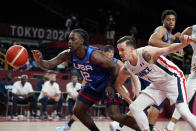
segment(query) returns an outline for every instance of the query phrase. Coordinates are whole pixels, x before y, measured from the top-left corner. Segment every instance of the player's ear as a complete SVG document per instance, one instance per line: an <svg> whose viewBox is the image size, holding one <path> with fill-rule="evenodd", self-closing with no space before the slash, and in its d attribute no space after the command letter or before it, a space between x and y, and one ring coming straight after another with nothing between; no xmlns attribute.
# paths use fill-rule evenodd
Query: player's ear
<svg viewBox="0 0 196 131"><path fill-rule="evenodd" d="M83 44L84 46L85 42L84 44L84 39L80 39L82 45Z"/></svg>

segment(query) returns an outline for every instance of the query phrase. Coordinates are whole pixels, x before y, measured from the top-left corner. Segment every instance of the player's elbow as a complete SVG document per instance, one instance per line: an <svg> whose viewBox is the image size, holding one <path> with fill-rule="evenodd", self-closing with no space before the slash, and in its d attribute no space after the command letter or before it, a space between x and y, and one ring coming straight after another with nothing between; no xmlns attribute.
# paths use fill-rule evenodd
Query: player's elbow
<svg viewBox="0 0 196 131"><path fill-rule="evenodd" d="M155 40L151 39L148 41L148 45L153 46L157 46L157 42Z"/></svg>

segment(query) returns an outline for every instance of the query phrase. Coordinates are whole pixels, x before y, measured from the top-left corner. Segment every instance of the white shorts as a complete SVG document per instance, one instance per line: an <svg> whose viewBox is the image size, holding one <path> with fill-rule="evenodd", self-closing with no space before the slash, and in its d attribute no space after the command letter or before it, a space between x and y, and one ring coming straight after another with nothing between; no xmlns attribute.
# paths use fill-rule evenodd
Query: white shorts
<svg viewBox="0 0 196 131"><path fill-rule="evenodd" d="M174 78L176 79L174 79L170 81L165 82L167 83L156 85L152 83L144 90L141 92L144 93L151 97L154 101L156 105L160 105L167 97L170 101L170 104L173 105L175 103L184 102L188 103L187 98L185 83L185 80Z"/></svg>
<svg viewBox="0 0 196 131"><path fill-rule="evenodd" d="M195 76L192 74L190 74L187 80L186 85L187 90L188 100L190 102L196 91L196 76Z"/></svg>

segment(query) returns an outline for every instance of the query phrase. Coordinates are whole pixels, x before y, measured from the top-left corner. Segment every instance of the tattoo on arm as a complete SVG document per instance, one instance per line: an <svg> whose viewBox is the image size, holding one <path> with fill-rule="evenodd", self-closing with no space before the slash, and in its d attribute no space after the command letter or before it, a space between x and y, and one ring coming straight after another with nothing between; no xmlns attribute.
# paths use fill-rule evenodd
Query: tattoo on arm
<svg viewBox="0 0 196 131"><path fill-rule="evenodd" d="M144 52L142 54L145 61L149 62L151 60L151 56L150 53L147 53L149 52L144 50Z"/></svg>
<svg viewBox="0 0 196 131"><path fill-rule="evenodd" d="M125 66L124 66L122 70L123 70L123 71L126 75L130 75L130 74Z"/></svg>

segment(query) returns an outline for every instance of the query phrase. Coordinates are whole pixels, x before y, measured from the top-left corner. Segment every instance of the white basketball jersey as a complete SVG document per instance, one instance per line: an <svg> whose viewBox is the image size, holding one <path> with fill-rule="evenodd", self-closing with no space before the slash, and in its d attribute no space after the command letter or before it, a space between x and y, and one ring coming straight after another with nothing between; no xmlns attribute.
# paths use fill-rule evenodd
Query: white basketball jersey
<svg viewBox="0 0 196 131"><path fill-rule="evenodd" d="M130 73L133 74L137 75L137 76L146 80L156 85L157 84L163 84L171 80L176 78L177 77L181 79L185 77L184 76L182 72L174 63L170 61L166 58L162 56L159 56L157 62L154 64L150 64L144 60L143 55L142 57L142 52L145 47L141 48L139 48L137 49L138 57L137 65L135 66L131 65L129 61L127 61L125 62L125 66Z"/></svg>
<svg viewBox="0 0 196 131"><path fill-rule="evenodd" d="M192 58L191 67L192 68L196 66L196 43L192 41L191 41L190 45L192 46L193 52ZM193 25L192 28L192 33L191 37L194 38L196 38L196 25ZM191 69L191 73L195 73L192 71Z"/></svg>

